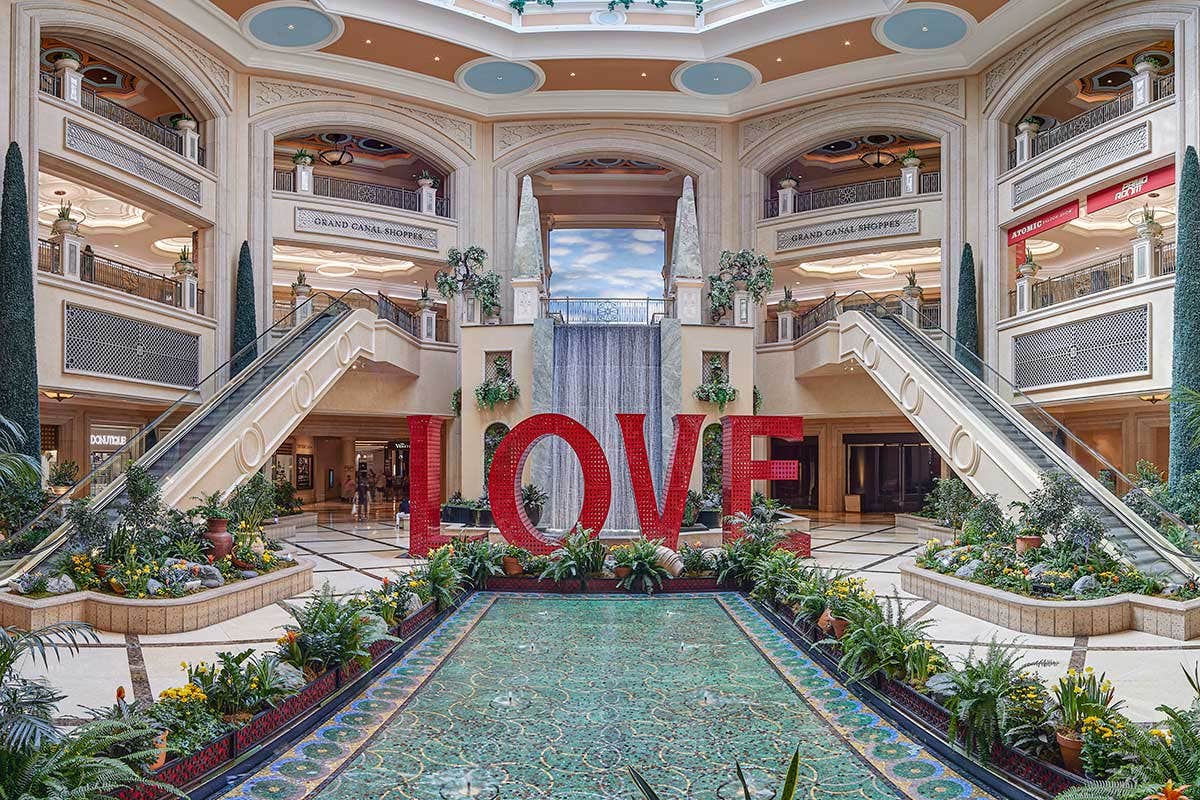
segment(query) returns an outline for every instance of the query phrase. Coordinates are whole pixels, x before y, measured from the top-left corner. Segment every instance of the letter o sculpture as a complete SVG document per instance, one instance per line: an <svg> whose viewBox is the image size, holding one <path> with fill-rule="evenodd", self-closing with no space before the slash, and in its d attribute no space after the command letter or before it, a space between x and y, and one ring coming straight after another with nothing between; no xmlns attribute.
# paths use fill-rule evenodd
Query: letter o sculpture
<svg viewBox="0 0 1200 800"><path fill-rule="evenodd" d="M532 416L516 425L501 441L493 457L488 478L488 488L494 521L506 540L535 554L548 554L558 545L558 541L546 539L531 523L519 498L521 494L521 480L530 447L546 436L559 436L572 448L580 462L584 480L584 496L578 524L598 534L607 518L611 497L611 475L605 455L598 441L582 424L564 415L545 413Z"/></svg>

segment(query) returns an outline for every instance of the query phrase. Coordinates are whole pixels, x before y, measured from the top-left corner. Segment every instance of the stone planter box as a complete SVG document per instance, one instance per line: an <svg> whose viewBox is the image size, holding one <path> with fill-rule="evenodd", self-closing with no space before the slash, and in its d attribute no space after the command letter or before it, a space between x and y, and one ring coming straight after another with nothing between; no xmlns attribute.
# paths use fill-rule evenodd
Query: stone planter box
<svg viewBox="0 0 1200 800"><path fill-rule="evenodd" d="M316 512L302 512L297 514L279 517L277 522L263 526L262 531L264 535L272 538L279 539L294 535L298 529L318 525L318 516Z"/></svg>
<svg viewBox="0 0 1200 800"><path fill-rule="evenodd" d="M259 713L242 727L233 732L233 755L240 754L269 736L289 721L303 714L335 691L339 684L336 671L329 671L318 677L301 689L298 693L287 698L277 706Z"/></svg>
<svg viewBox="0 0 1200 800"><path fill-rule="evenodd" d="M593 577L587 579L585 586L587 594L620 593L629 593L629 590L620 587L618 578Z"/></svg>
<svg viewBox="0 0 1200 800"><path fill-rule="evenodd" d="M405 639L411 636L427 622L437 615L437 609L435 603L431 602L425 605L414 614L401 621L394 633L402 639Z"/></svg>
<svg viewBox="0 0 1200 800"><path fill-rule="evenodd" d="M1091 600L1056 600L1026 597L939 573L910 564L901 564L900 569L903 590L997 625L1026 633L1053 636L1099 635L1129 630L1136 630L1184 641L1200 636L1200 599L1181 602L1163 598L1126 594Z"/></svg>
<svg viewBox="0 0 1200 800"><path fill-rule="evenodd" d="M102 631L143 635L186 632L213 625L236 616L254 611L311 589L313 563L300 557L295 566L178 598L134 599L91 591L83 591L37 599L28 598L11 592L0 593L0 625L29 630L64 621L85 622Z"/></svg>

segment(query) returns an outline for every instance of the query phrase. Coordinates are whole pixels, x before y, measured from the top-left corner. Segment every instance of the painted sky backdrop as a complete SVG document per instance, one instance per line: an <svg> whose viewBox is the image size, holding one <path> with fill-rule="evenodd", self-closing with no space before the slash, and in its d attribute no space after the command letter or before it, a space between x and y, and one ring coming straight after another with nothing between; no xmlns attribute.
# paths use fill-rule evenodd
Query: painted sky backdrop
<svg viewBox="0 0 1200 800"><path fill-rule="evenodd" d="M550 289L552 297L661 298L663 294L662 268L665 260L663 231L644 229L555 229L550 232L550 263L553 269Z"/></svg>

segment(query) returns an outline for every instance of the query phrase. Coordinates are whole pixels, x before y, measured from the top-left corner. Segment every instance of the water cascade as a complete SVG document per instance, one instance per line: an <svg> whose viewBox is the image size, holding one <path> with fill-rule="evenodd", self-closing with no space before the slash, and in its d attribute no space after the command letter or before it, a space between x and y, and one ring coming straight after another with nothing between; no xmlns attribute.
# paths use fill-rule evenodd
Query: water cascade
<svg viewBox="0 0 1200 800"><path fill-rule="evenodd" d="M579 421L599 440L609 463L613 485L612 500L605 530L637 531L639 527L620 430L615 413L646 413L645 438L656 489L661 489L662 459L661 381L660 374L660 332L657 325L592 325L557 325L554 330L551 410ZM540 479L550 498L544 522L553 530L563 530L575 521L582 504L583 488L582 474L575 453L562 440L552 439L537 446L548 449Z"/></svg>

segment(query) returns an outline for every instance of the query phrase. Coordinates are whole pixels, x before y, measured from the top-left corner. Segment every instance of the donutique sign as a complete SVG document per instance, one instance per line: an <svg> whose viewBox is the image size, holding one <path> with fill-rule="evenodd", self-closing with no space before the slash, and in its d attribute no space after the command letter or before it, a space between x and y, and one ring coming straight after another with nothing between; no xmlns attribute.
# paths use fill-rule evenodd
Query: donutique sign
<svg viewBox="0 0 1200 800"><path fill-rule="evenodd" d="M497 446L486 482L494 520L504 540L538 554L550 553L558 544L531 524L520 500L525 463L532 447L547 436L563 438L579 459L584 479L584 494L578 524L598 535L608 515L612 486L610 466L599 442L580 422L561 414L543 413L527 418L510 430ZM644 414L617 414L637 512L644 537L661 540L672 549L677 548L688 484L705 414L678 414L674 416L675 438L661 503L656 495L644 435ZM803 438L803 417L790 415L772 416L732 415L721 418L723 433L722 517L751 511L753 480L797 480L797 461L753 459L750 442L757 436L799 441ZM410 435L410 553L423 558L430 550L452 540L440 530L442 425L451 418L432 415L414 415L407 418ZM725 537L736 537L741 532L726 521Z"/></svg>
<svg viewBox="0 0 1200 800"><path fill-rule="evenodd" d="M776 251L781 251L897 235L916 234L920 232L919 209L906 210L788 228L777 231Z"/></svg>

